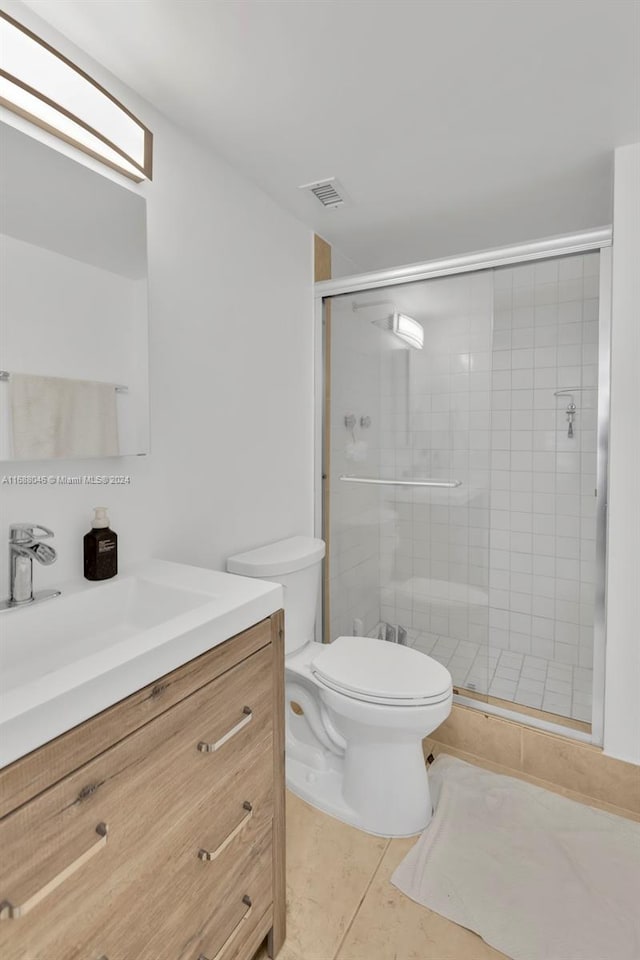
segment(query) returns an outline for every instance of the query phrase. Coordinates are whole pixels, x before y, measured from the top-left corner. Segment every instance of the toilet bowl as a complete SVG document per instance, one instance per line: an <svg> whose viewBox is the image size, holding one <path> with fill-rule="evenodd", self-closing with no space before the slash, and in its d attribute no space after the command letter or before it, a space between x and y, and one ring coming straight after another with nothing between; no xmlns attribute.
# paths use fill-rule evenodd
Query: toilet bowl
<svg viewBox="0 0 640 960"><path fill-rule="evenodd" d="M448 717L452 702L452 681L447 669L420 651L368 637L340 637L328 645L317 643L313 638L324 543L314 538L296 537L229 558L227 567L230 572L280 582L285 592L285 684L287 785L292 792L326 813L372 834L391 837L412 836L422 831L433 814L421 741Z"/></svg>

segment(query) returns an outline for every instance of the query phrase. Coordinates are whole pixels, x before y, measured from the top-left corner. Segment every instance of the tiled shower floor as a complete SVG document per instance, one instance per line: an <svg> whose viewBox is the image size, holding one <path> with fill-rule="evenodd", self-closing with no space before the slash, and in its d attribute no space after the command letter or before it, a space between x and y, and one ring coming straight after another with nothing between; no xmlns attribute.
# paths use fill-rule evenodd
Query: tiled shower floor
<svg viewBox="0 0 640 960"><path fill-rule="evenodd" d="M593 673L591 669L559 663L531 656L487 647L473 642L408 630L408 644L433 657L449 669L455 685L517 703L581 721L591 722L591 709Z"/></svg>

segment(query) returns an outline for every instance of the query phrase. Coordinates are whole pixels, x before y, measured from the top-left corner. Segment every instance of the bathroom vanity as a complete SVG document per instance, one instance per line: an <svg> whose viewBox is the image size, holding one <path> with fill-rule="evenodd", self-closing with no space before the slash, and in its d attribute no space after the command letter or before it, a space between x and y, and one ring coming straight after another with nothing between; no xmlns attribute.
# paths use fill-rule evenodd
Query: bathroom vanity
<svg viewBox="0 0 640 960"><path fill-rule="evenodd" d="M248 960L267 936L270 956L276 955L285 936L283 671L283 612L279 610L191 659L0 769L0 954L7 960ZM215 636L215 618L207 639L207 623L181 636L178 622L175 645L163 643L163 650L193 651L192 636L201 636L200 646ZM206 582L244 581L211 572L179 567ZM259 602L273 606L275 595L265 593ZM180 565L155 563L157 572ZM130 664L134 677L140 656Z"/></svg>

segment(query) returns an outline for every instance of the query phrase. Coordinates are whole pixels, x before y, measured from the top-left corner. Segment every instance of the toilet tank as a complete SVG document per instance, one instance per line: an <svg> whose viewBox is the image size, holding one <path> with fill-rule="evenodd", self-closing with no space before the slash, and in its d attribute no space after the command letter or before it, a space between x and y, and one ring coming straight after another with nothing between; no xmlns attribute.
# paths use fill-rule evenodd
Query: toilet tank
<svg viewBox="0 0 640 960"><path fill-rule="evenodd" d="M314 638L314 629L320 593L321 561L325 554L325 541L311 537L297 536L229 557L227 561L227 570L232 573L279 583L284 589L285 621L285 654L292 653Z"/></svg>

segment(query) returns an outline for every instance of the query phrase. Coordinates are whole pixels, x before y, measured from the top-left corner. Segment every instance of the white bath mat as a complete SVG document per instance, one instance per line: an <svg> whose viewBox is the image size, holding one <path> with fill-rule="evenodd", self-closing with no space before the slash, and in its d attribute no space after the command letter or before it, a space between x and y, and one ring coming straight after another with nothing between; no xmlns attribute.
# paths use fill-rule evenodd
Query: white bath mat
<svg viewBox="0 0 640 960"><path fill-rule="evenodd" d="M436 810L432 822L393 874L392 882L413 900L480 935L486 942L515 960L640 960L640 824L583 805L511 777L498 775L451 757L442 756L431 766L429 774Z"/></svg>

